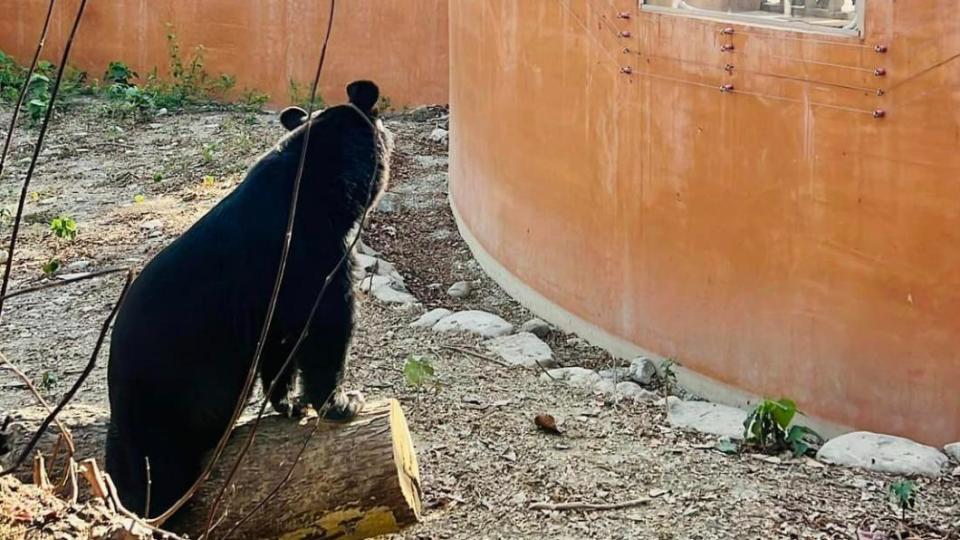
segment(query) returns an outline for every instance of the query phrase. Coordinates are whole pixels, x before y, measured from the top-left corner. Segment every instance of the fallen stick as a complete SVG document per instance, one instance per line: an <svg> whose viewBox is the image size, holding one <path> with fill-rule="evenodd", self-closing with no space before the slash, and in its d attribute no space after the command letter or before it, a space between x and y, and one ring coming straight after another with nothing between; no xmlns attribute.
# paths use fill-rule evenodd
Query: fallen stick
<svg viewBox="0 0 960 540"><path fill-rule="evenodd" d="M534 510L566 511L571 510L613 510L641 506L649 503L651 499L646 497L636 499L617 503L598 503L578 502L556 503L534 503L529 506L529 509Z"/></svg>

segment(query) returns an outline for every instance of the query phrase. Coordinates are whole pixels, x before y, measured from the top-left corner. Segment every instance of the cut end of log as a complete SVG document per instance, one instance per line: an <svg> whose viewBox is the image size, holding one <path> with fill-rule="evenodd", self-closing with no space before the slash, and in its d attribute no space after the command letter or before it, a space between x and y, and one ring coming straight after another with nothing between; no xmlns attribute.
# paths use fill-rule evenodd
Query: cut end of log
<svg viewBox="0 0 960 540"><path fill-rule="evenodd" d="M413 443L402 408L396 400L391 399L387 402L390 407L390 423L394 446L394 459L397 465L400 488L415 521L420 521L422 508L422 488L420 482L419 468Z"/></svg>

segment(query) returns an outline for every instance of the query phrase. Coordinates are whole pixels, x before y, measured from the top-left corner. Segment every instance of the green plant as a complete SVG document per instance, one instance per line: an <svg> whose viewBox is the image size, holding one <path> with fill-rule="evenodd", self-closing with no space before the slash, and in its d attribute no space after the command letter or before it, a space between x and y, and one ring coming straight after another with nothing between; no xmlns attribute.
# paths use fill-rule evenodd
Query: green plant
<svg viewBox="0 0 960 540"><path fill-rule="evenodd" d="M205 187L211 187L215 185L216 181L215 177L211 175L207 175L202 178L201 184Z"/></svg>
<svg viewBox="0 0 960 540"><path fill-rule="evenodd" d="M146 200L145 199L144 195L140 194L136 194L133 199L134 203L138 204L142 203Z"/></svg>
<svg viewBox="0 0 960 540"><path fill-rule="evenodd" d="M240 100L241 108L245 110L254 111L260 111L270 98L268 94L252 89L246 89L241 93Z"/></svg>
<svg viewBox="0 0 960 540"><path fill-rule="evenodd" d="M59 381L58 376L54 373L50 371L44 371L41 376L41 379L39 385L40 389L49 390L55 386L56 386Z"/></svg>
<svg viewBox="0 0 960 540"><path fill-rule="evenodd" d="M888 488L891 497L900 509L901 513L901 520L906 519L906 513L908 509L912 510L915 507L918 489L915 483L909 480L902 480L891 484Z"/></svg>
<svg viewBox="0 0 960 540"><path fill-rule="evenodd" d="M209 163L213 162L215 156L216 144L207 144L202 147L202 157L205 163Z"/></svg>
<svg viewBox="0 0 960 540"><path fill-rule="evenodd" d="M806 426L790 425L798 411L796 404L791 400L783 398L777 401L765 399L757 405L744 422L744 443L764 452L779 452L789 448L797 457L805 454L811 449L811 445L822 440L816 432Z"/></svg>
<svg viewBox="0 0 960 540"><path fill-rule="evenodd" d="M48 76L38 73L34 73L27 87L26 99L28 115L31 123L34 124L38 123L44 116L50 103L51 95L50 91L51 87L51 82Z"/></svg>
<svg viewBox="0 0 960 540"><path fill-rule="evenodd" d="M131 79L137 78L138 74L130 69L125 63L118 61L113 61L108 64L107 70L104 75L104 81L112 84L124 86L132 86Z"/></svg>
<svg viewBox="0 0 960 540"><path fill-rule="evenodd" d="M76 238L78 231L75 220L66 215L62 215L53 219L50 224L50 230L55 236L61 239L73 240Z"/></svg>
<svg viewBox="0 0 960 540"><path fill-rule="evenodd" d="M155 182L161 182L163 179L163 173L159 171L155 171L152 176L152 180Z"/></svg>
<svg viewBox="0 0 960 540"><path fill-rule="evenodd" d="M50 278L60 269L61 263L59 259L53 258L48 261L41 266L42 273L45 277Z"/></svg>
<svg viewBox="0 0 960 540"><path fill-rule="evenodd" d="M114 83L108 88L107 95L109 102L105 109L109 116L122 117L132 115L138 119L142 119L151 116L156 107L153 97L139 87L120 83Z"/></svg>
<svg viewBox="0 0 960 540"><path fill-rule="evenodd" d="M403 373L408 385L421 389L426 383L431 381L435 375L435 371L429 357L411 354L406 359L403 369Z"/></svg>
<svg viewBox="0 0 960 540"><path fill-rule="evenodd" d="M295 80L291 79L289 83L290 95L291 102L295 105L307 110L311 110L315 111L323 109L325 105L323 98L318 92L314 98L311 107L310 92L310 88L302 88Z"/></svg>

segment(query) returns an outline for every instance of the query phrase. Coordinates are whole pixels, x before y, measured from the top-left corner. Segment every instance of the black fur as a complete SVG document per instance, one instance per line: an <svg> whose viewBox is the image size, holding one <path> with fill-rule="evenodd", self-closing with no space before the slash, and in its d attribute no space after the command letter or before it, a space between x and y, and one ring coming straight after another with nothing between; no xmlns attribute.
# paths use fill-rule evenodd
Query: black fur
<svg viewBox="0 0 960 540"><path fill-rule="evenodd" d="M291 107L280 116L285 127L294 130L250 169L244 181L228 196L152 260L134 282L118 314L113 330L108 375L111 414L106 453L106 467L117 486L124 506L143 514L146 494L145 458L149 457L152 475L151 515L159 515L181 496L199 475L204 454L212 448L227 427L255 351L277 271L288 215L292 187L304 139L306 112ZM334 106L313 116L291 249L279 301L261 361L260 377L265 389L276 375L303 327L324 280L347 250L347 237L386 182L389 145L370 128L378 90L373 82L353 83L348 91L354 105ZM336 388L342 372L353 327L352 262L349 257L330 282L308 336L270 401L277 410L290 415L294 408L287 399L298 373L305 402L318 408L337 392L329 418L348 419L359 405Z"/></svg>

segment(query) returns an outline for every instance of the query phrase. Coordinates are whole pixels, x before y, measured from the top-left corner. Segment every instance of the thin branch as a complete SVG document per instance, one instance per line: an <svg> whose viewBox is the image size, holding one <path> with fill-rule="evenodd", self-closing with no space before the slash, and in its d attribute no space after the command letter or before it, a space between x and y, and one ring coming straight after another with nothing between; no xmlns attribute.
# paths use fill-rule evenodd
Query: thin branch
<svg viewBox="0 0 960 540"><path fill-rule="evenodd" d="M1 298L4 300L48 289L67 285L100 277L117 273L129 271L128 267L111 268L93 272L65 279L58 280L10 292Z"/></svg>
<svg viewBox="0 0 960 540"><path fill-rule="evenodd" d="M307 113L303 142L300 153L297 171L294 179L288 216L279 264L265 318L250 367L230 420L202 472L191 487L168 509L152 520L151 524L160 526L185 504L195 493L212 472L214 466L222 455L235 425L242 413L253 387L261 359L272 324L282 285L291 246L296 214L311 131L313 109L331 31L336 0L331 0L330 15L312 88ZM223 493L222 490L211 508L211 517ZM207 531L212 524L208 520Z"/></svg>
<svg viewBox="0 0 960 540"><path fill-rule="evenodd" d="M144 456L145 463L146 483L145 506L144 512L144 516L149 516L149 511L151 503L152 489L152 481L151 468L149 458L149 456Z"/></svg>
<svg viewBox="0 0 960 540"><path fill-rule="evenodd" d="M495 358L470 349L451 345L441 345L440 348L443 349L461 353L499 365L506 368L511 368L512 366L505 362Z"/></svg>
<svg viewBox="0 0 960 540"><path fill-rule="evenodd" d="M38 390L26 374L15 365L0 351L0 365L5 365L19 378L24 382L39 404L50 414L53 412L51 407ZM55 419L55 423L62 434L71 456L75 453L75 448L72 435L70 431L59 419Z"/></svg>
<svg viewBox="0 0 960 540"><path fill-rule="evenodd" d="M12 142L13 134L16 124L32 78L35 72L39 60L40 54L44 46L56 0L51 0L49 4L40 36L32 59L12 113L8 129L0 157L0 178L2 175L7 155Z"/></svg>
<svg viewBox="0 0 960 540"><path fill-rule="evenodd" d="M95 367L96 361L111 324L129 289L133 278L133 272L128 272L124 286L117 301L108 316L104 321L89 360L82 373L61 400L55 409L48 414L18 458L7 470L0 472L0 477L10 474L16 470L25 460L29 454L38 443L43 433L62 410L72 399Z"/></svg>
<svg viewBox="0 0 960 540"><path fill-rule="evenodd" d="M645 505L649 503L651 499L647 497L642 497L637 499L616 503L598 503L578 502L556 503L532 503L528 509L535 510L566 511L573 510L612 510L621 509Z"/></svg>
<svg viewBox="0 0 960 540"><path fill-rule="evenodd" d="M69 56L87 1L81 0L81 2L65 45L58 69L57 75L44 116L26 175L22 187L7 253L8 257L0 286L0 316L2 316L4 299L7 293L14 257L16 245L23 216L24 208L30 185L55 106L55 104Z"/></svg>

